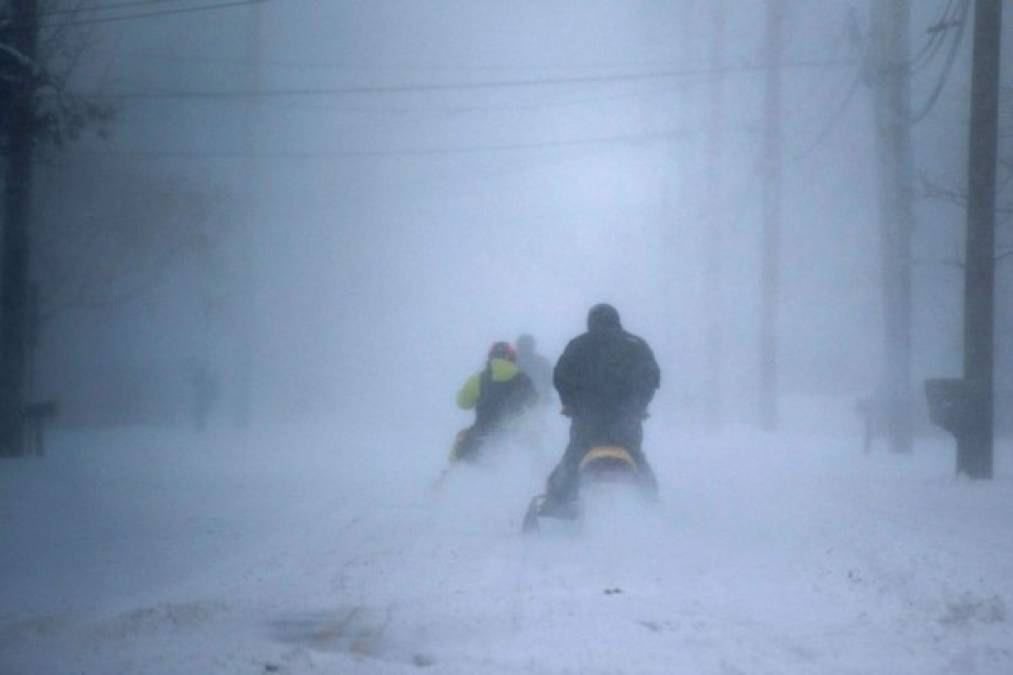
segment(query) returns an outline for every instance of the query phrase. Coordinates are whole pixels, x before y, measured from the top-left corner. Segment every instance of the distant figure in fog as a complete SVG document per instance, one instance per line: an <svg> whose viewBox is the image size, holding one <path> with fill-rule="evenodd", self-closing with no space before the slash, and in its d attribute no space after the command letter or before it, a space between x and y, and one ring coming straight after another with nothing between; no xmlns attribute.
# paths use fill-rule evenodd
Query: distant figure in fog
<svg viewBox="0 0 1013 675"><path fill-rule="evenodd" d="M554 369L554 382L565 414L572 419L569 443L562 458L547 480L545 511L566 511L578 496L579 463L591 449L600 445L619 446L627 451L636 464L642 487L653 496L658 488L655 477L642 451L642 422L648 416L647 408L660 384L660 369L650 348L644 340L623 330L617 310L609 304L598 304L590 309L587 320L587 332L570 341Z"/></svg>
<svg viewBox="0 0 1013 675"><path fill-rule="evenodd" d="M877 438L886 437L887 433L887 408L888 402L885 394L878 390L871 394L858 400L855 405L855 409L862 421L863 427L863 452L870 453Z"/></svg>
<svg viewBox="0 0 1013 675"><path fill-rule="evenodd" d="M517 352L517 365L530 379L539 397L539 402L543 405L549 405L554 396L552 380L552 366L548 359L536 352L536 340L531 334L523 334L518 337L516 342Z"/></svg>
<svg viewBox="0 0 1013 675"><path fill-rule="evenodd" d="M220 392L220 382L218 377L206 364L197 363L192 369L189 375L189 381L191 386L192 420L196 431L203 432L207 427L208 420L217 402Z"/></svg>
<svg viewBox="0 0 1013 675"><path fill-rule="evenodd" d="M496 342L490 347L485 368L467 379L457 396L457 406L467 410L474 409L476 413L474 425L459 433L451 455L453 461L476 459L480 447L489 436L504 429L537 401L537 394L530 379L517 365L517 354L508 342Z"/></svg>

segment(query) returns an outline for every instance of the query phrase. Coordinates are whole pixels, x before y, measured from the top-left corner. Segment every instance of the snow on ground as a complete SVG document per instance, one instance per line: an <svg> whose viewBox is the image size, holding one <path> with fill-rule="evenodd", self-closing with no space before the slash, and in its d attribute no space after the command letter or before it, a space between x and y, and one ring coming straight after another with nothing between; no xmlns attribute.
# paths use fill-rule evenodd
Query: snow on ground
<svg viewBox="0 0 1013 675"><path fill-rule="evenodd" d="M861 453L858 437L811 429L774 437L740 429L711 437L667 430L657 416L649 422L645 445L662 483L662 504L653 510L628 503L577 528L559 528L534 538L518 534L522 512L560 450L565 428L554 426L545 453L511 453L486 467L461 469L435 488L448 440L446 430L415 433L406 428L367 432L364 424L280 430L248 436L144 430L56 434L47 458L0 462L0 673L484 673L898 674L1013 673L1013 485L1007 445L999 448L997 480L980 484L952 478L953 452L947 439L923 440L911 457Z"/></svg>

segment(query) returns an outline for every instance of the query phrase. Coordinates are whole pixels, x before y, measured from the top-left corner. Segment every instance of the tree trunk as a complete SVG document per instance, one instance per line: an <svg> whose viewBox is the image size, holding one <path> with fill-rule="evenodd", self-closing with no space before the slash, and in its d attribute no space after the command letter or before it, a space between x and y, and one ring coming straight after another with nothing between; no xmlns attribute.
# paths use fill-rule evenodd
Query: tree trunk
<svg viewBox="0 0 1013 675"><path fill-rule="evenodd" d="M25 437L24 418L30 323L29 255L34 135L34 68L24 68L17 82L9 84L12 97L8 127L5 131L7 146L2 263L2 291L0 295L0 363L0 456L19 456L23 454ZM12 47L34 65L36 50L36 0L11 0Z"/></svg>

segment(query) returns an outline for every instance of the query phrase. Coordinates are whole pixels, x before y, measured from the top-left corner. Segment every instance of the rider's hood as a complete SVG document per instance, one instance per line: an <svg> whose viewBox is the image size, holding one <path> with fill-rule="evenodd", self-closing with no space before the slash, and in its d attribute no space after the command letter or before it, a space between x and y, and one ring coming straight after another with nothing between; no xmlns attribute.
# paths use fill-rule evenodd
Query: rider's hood
<svg viewBox="0 0 1013 675"><path fill-rule="evenodd" d="M519 371L518 366L513 362L509 360L500 358L494 358L489 360L489 364L491 371L493 381L501 382L509 380L516 376Z"/></svg>

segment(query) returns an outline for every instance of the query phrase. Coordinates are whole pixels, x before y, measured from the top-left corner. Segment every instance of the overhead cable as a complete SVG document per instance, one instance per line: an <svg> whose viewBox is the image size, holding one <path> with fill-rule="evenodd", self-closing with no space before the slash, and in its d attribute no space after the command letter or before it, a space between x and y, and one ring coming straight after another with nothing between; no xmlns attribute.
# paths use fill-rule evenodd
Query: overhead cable
<svg viewBox="0 0 1013 675"><path fill-rule="evenodd" d="M911 124L916 124L926 118L937 102L947 82L962 43L970 10L970 0L961 0L961 6L956 20L957 31L952 40L951 47L937 81L932 91L921 107L906 121Z"/></svg>
<svg viewBox="0 0 1013 675"><path fill-rule="evenodd" d="M526 143L481 145L452 147L369 149L324 151L239 152L147 150L77 151L76 154L92 156L116 156L149 159L305 159L438 156L570 148L583 146L628 143L633 144L688 136L687 132L680 130L670 130L639 134L608 136Z"/></svg>
<svg viewBox="0 0 1013 675"><path fill-rule="evenodd" d="M954 21L959 11L959 4L954 5L957 0L946 0L946 3L938 18L926 31L928 38L920 50L909 60L908 71L915 72L925 67L932 62L945 42L945 37L948 29L954 26ZM950 15L955 9L957 14Z"/></svg>
<svg viewBox="0 0 1013 675"><path fill-rule="evenodd" d="M858 91L863 80L860 70L853 79L844 96L821 130L810 144L789 158L789 161L798 161L805 158L820 147L833 133Z"/></svg>
<svg viewBox="0 0 1013 675"><path fill-rule="evenodd" d="M146 12L141 12L111 16L84 18L48 23L39 23L38 28L55 30L70 27L118 22L210 11L249 6L266 3L272 0L230 0L225 2Z"/></svg>
<svg viewBox="0 0 1013 675"><path fill-rule="evenodd" d="M79 3L73 8L62 8L42 9L35 13L36 17L91 14L101 12L107 12L140 7L164 6L188 1L186 0L123 0L114 2L94 3Z"/></svg>
<svg viewBox="0 0 1013 675"><path fill-rule="evenodd" d="M184 64L206 64L229 65L243 68L256 67L325 70L377 71L438 71L461 72L518 71L564 71L645 68L669 67L677 65L670 59L627 61L607 61L572 63L491 63L487 64L465 63L460 64L436 63L381 63L296 60L260 60L255 64L248 59L223 56L217 57L202 55L185 55L140 51L98 50L94 50L109 56L128 58L132 60L145 59Z"/></svg>
<svg viewBox="0 0 1013 675"><path fill-rule="evenodd" d="M764 64L743 64L738 66L676 70L663 70L623 74L607 74L546 78L524 78L462 82L428 83L373 84L327 87L313 87L282 89L193 90L114 92L102 95L106 98L125 100L158 99L233 99L305 96L335 96L369 94L419 93L451 91L488 90L519 88L534 88L565 85L598 84L678 78L740 72L763 72L770 68ZM820 68L855 65L854 61L835 61L818 60L782 63L783 68Z"/></svg>

